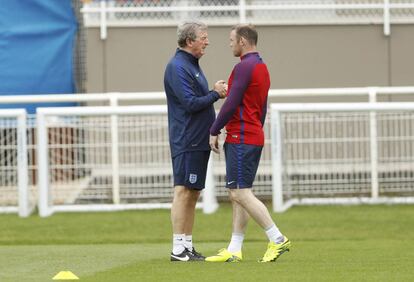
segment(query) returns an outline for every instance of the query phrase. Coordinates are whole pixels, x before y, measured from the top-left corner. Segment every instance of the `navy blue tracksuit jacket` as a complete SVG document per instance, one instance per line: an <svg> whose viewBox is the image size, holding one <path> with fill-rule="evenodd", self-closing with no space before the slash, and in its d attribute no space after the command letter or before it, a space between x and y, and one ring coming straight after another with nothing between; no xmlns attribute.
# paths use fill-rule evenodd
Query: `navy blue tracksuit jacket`
<svg viewBox="0 0 414 282"><path fill-rule="evenodd" d="M168 110L169 138L170 142L171 154L173 158L181 153L189 151L209 151L209 130L215 119L215 112L213 103L219 99L219 94L214 91L209 91L208 83L199 65L198 59L191 54L178 48L176 52L169 62L166 68L164 76L164 86L167 98Z"/></svg>

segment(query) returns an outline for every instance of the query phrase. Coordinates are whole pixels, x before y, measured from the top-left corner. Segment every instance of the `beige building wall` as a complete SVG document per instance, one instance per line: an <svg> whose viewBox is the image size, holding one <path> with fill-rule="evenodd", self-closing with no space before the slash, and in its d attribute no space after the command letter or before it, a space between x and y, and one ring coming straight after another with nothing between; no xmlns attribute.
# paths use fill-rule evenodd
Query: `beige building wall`
<svg viewBox="0 0 414 282"><path fill-rule="evenodd" d="M345 25L317 26L259 26L259 43L258 48L270 71L272 84L271 88L277 89L290 88L360 87L371 86L403 86L414 85L414 25L392 25L390 37L383 35L383 25ZM89 93L106 92L126 92L163 91L163 76L165 65L174 53L176 46L176 27L131 27L129 28L109 28L107 40L100 40L98 28L88 28L87 33L87 89ZM210 45L205 56L200 61L211 87L217 79L227 79L234 65L239 60L231 56L228 37L230 27L209 27Z"/></svg>

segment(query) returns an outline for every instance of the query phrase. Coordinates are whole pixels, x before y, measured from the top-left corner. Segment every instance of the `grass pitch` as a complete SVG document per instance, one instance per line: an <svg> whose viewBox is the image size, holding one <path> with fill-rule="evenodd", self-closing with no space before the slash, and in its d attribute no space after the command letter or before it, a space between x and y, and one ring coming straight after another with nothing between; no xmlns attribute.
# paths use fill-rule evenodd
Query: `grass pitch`
<svg viewBox="0 0 414 282"><path fill-rule="evenodd" d="M272 214L279 227L292 241L292 251L283 255L276 263L261 264L256 261L264 254L267 242L264 233L252 220L248 228L243 250L244 262L235 264L193 263L170 263L169 256L171 245L171 227L168 210L118 212L114 213L60 213L47 218L40 218L35 215L23 220L14 215L0 215L0 281L52 281L52 277L60 271L70 270L83 281L286 281L414 281L414 206L380 206L345 206L295 207L282 214ZM205 215L198 211L193 237L197 249L206 255L214 254L219 248L226 247L231 233L231 209L229 205L221 205L219 211L212 215Z"/></svg>

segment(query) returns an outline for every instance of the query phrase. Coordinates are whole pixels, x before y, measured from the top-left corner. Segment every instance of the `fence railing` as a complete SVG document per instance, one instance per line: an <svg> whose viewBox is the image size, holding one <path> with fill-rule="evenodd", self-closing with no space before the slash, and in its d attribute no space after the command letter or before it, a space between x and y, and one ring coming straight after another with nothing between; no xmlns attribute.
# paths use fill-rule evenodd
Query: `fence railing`
<svg viewBox="0 0 414 282"><path fill-rule="evenodd" d="M7 202L7 205L0 205L0 212L13 212L17 213L22 217L27 217L31 211L31 206L28 185L28 160L26 118L26 112L22 109L11 109L9 110L0 110L0 186L0 198L3 198L2 202Z"/></svg>
<svg viewBox="0 0 414 282"><path fill-rule="evenodd" d="M14 95L0 96L0 104L20 104L41 103L80 102L78 103L87 102L99 102L106 103L111 106L117 106L120 102L125 101L137 101L162 100L166 99L165 92L151 92L129 93L121 93L115 92L113 93L105 93L83 94L55 94L33 95Z"/></svg>
<svg viewBox="0 0 414 282"><path fill-rule="evenodd" d="M169 0L157 1L134 1L130 0L114 1L101 0L86 3L81 11L85 16L85 26L98 26L101 30L101 39L107 39L107 26L150 26L175 25L183 19L198 18L210 24L217 25L226 25L240 23L267 24L373 24L383 24L384 35L390 35L390 23L414 23L414 1L387 0L381 1L361 1L355 2L350 0L334 1L321 0L317 1L304 0L298 1L245 0L220 0L196 1L192 0L176 1Z"/></svg>
<svg viewBox="0 0 414 282"><path fill-rule="evenodd" d="M281 213L293 205L302 204L405 203L414 203L414 122L414 103L324 103L322 104L271 104L271 113L273 196L273 210Z"/></svg>
<svg viewBox="0 0 414 282"><path fill-rule="evenodd" d="M83 103L92 102L100 102L112 106L118 106L121 102L160 101L166 101L166 95L162 90L157 92L122 92L102 93L68 94L55 94L33 95L12 95L0 96L0 105L15 104L43 103L76 102ZM344 88L314 88L292 89L269 89L269 98L320 97L322 102L324 102L323 98L328 97L343 97L345 101L349 96L357 96L366 97L368 101L373 102L377 101L379 97L386 95L414 95L414 86L406 86L402 87L366 87Z"/></svg>
<svg viewBox="0 0 414 282"><path fill-rule="evenodd" d="M170 161L165 117L143 120L137 117L121 115L121 116L107 114L107 118L103 119L102 115L88 118L79 116L59 116L63 109L57 107L55 116L48 116L49 127L42 134L48 138L49 157L49 184L61 190L71 190L80 191L87 186L90 194L80 195L79 200L74 200L75 194L68 195L69 199L81 204L88 203L93 210L93 204L118 203L132 203L143 200L149 202L158 197L158 202L167 207L171 198L171 189L172 182L170 172L158 176L155 172L161 168L164 173L170 166ZM300 89L270 90L270 101L280 100L289 102L304 101L300 97L318 98L318 102L323 102L332 97L338 97L341 102L355 101L354 97L366 97L366 101L374 102L380 100L404 101L414 98L414 87L370 87L366 88L322 89ZM0 104L59 102L90 102L115 106L135 101L158 101L164 104L165 92L150 92L148 93L132 93L44 95L0 96ZM28 164L30 190L40 186L37 171L38 156L46 156L37 143L35 136L39 137L39 121L28 116L26 136L29 153L21 156L28 156ZM266 139L260 167L255 184L255 193L262 197L272 197L272 157L270 147L270 123L266 121L265 128ZM213 192L219 197L228 196L224 187L224 162L223 153L219 156L214 155L214 165L211 170L208 186L216 186ZM8 161L0 172L0 179L7 178L6 170L13 171L18 167ZM144 167L143 163L157 159L159 163L154 162L139 174L133 173L134 161L139 169ZM64 204L65 196L54 198L57 206ZM202 206L212 208L206 212L212 212L216 206L214 202L215 196L209 196L214 204ZM144 124L152 124L160 130L153 132ZM117 176L115 163L120 163L122 168ZM160 143L161 150L147 149ZM119 200L113 190L118 191L117 185L121 191ZM77 107L70 111L74 113L84 107ZM115 148L117 142L119 146L117 155ZM93 177L85 177L93 171ZM132 187L140 187L137 191L133 191ZM151 184L160 188L154 190ZM111 130L119 132L111 135ZM111 107L105 107L109 112Z"/></svg>
<svg viewBox="0 0 414 282"><path fill-rule="evenodd" d="M161 204L143 204L127 205L121 205L120 196L120 176L119 145L118 116L131 114L150 115L155 115L166 114L166 106L160 106L144 107L136 106L134 107L92 107L70 108L44 108L38 109L37 114L38 135L37 136L38 151L39 193L39 212L40 216L47 216L56 211L109 210L136 208L160 208L166 205ZM103 167L107 175L112 180L109 184L111 186L108 194L112 196L108 199L113 204L95 205L74 205L73 202L64 202L63 206L55 202L50 177L56 175L50 168L51 157L53 157L53 147L50 140L52 135L51 128L69 128L74 128L77 132L70 132L70 136L76 136L75 140L71 141L69 145L64 148L59 144L54 148L58 150L58 155L74 155L78 156L72 169L77 170L71 176L72 180L79 178L84 179L89 173L87 172L79 173L79 168L91 170ZM92 157L95 152L82 152L82 150L88 147L81 148L83 142L91 144L95 147L99 148L97 154L104 157L97 163L93 164L98 167L78 166ZM85 122L94 124L94 128L90 128L80 125L79 117L107 117L111 120L107 124L99 123L88 120ZM62 169L68 170L68 165L67 161L68 157L64 160L60 157L60 165ZM61 150L70 148L77 151L68 153L62 153ZM103 135L96 131L97 127L103 129ZM77 192L79 198L82 189L88 188L86 186ZM69 120L61 119L61 117L68 117ZM72 191L78 189L68 188ZM52 120L47 119L52 116ZM79 140L81 135L83 140ZM78 160L83 160L80 164Z"/></svg>
<svg viewBox="0 0 414 282"><path fill-rule="evenodd" d="M40 216L48 216L57 211L107 211L131 209L169 208L172 194L172 175L168 141L167 106L129 106L120 107L40 108L37 113L37 125L38 131L37 140L38 148L39 200L38 204ZM203 192L202 201L199 205L207 213L214 212L217 207L214 191L214 183L210 164L206 188Z"/></svg>

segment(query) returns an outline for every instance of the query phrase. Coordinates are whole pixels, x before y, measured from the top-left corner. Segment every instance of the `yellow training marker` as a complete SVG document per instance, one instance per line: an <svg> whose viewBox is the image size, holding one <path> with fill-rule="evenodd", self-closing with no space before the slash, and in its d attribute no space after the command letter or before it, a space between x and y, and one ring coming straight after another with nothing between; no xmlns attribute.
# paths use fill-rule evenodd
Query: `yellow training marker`
<svg viewBox="0 0 414 282"><path fill-rule="evenodd" d="M53 280L79 280L79 278L74 274L70 271L61 271L53 277Z"/></svg>

